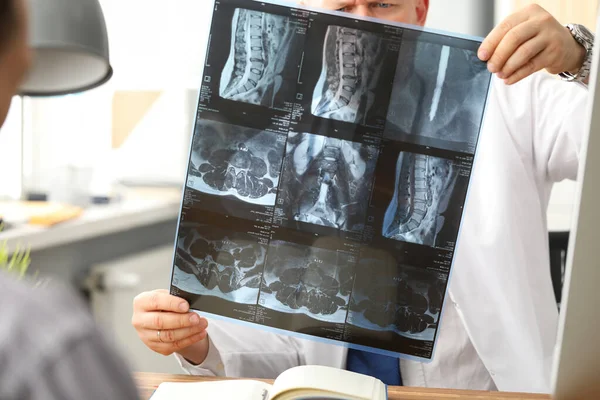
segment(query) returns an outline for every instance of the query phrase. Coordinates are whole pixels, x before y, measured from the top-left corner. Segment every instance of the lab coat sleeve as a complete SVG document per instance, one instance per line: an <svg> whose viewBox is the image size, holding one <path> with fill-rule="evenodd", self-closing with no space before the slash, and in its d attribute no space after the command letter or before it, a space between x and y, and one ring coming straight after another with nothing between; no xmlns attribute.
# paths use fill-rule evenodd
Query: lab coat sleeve
<svg viewBox="0 0 600 400"><path fill-rule="evenodd" d="M208 336L209 344L209 350L206 358L203 363L197 365L190 362L178 353L173 353L176 359L183 371L190 375L207 376L220 377L224 376L224 366L219 352L210 336Z"/></svg>
<svg viewBox="0 0 600 400"><path fill-rule="evenodd" d="M541 182L549 184L559 182L566 179L573 180L577 179L582 141L586 132L588 92L586 87L577 83L565 82L545 73L539 73L532 79L530 88L532 107L532 144L534 163L537 174Z"/></svg>
<svg viewBox="0 0 600 400"><path fill-rule="evenodd" d="M293 337L274 333L235 322L231 322L222 320L208 319L209 325L207 329L209 341L209 353L203 363L199 365L194 365L176 353L175 356L181 367L188 374L197 375L241 378L274 379L287 369L304 364L302 352L302 341Z"/></svg>

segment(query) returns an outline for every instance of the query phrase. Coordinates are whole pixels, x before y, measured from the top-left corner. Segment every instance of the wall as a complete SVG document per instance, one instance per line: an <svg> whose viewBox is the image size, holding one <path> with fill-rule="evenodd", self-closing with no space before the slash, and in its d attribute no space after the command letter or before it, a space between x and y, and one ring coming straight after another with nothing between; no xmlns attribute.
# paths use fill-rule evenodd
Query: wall
<svg viewBox="0 0 600 400"><path fill-rule="evenodd" d="M20 195L21 183L21 176L20 172L21 166L21 99L18 97L14 97L6 120L4 124L0 129L0 199L15 199Z"/></svg>
<svg viewBox="0 0 600 400"><path fill-rule="evenodd" d="M67 186L80 186L79 182L84 181L91 194L102 192L113 181L120 181L178 185L183 181L194 118L199 83L204 59L211 7L209 2L193 0L177 0L177 6L165 6L165 0L101 0L109 34L110 56L115 75L108 83L92 91L72 96L44 99L30 99L26 102L25 115L28 122L26 129L25 182L29 191L44 192L50 195L50 200L70 200L69 195L63 188ZM14 198L14 187L10 193Z"/></svg>
<svg viewBox="0 0 600 400"><path fill-rule="evenodd" d="M430 0L430 11L428 19L427 26L431 28L445 30L462 34L482 37L487 35L493 27L494 23L494 0Z"/></svg>
<svg viewBox="0 0 600 400"><path fill-rule="evenodd" d="M211 1L177 0L177 6L165 6L165 0L101 0L106 15L114 63L115 75L112 84L114 91L111 99L113 130L123 127L118 124L126 111L136 107L135 101L145 102L144 95L158 96L138 118L137 124L130 127L128 136L119 139L119 143L113 143L112 163L118 171L118 178L130 181L180 184L183 180L188 157L189 142L195 116L198 88L201 81L202 69L205 57L207 37L210 29ZM139 10L144 10L142 19ZM131 28L135 20L135 29Z"/></svg>
<svg viewBox="0 0 600 400"><path fill-rule="evenodd" d="M536 3L542 6L558 19L562 24L573 23L579 23L585 25L595 32L597 18L598 0L512 0L505 2L510 3L512 1L513 7L517 9L532 3Z"/></svg>

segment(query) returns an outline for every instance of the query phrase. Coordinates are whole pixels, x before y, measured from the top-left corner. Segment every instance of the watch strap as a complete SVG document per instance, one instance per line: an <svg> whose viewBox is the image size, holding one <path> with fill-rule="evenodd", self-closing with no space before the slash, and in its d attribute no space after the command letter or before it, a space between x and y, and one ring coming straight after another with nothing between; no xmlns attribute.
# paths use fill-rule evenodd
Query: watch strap
<svg viewBox="0 0 600 400"><path fill-rule="evenodd" d="M567 27L576 41L586 50L586 55L582 66L578 72L574 74L566 71L559 74L562 79L568 81L576 81L582 83L589 77L591 71L594 42L594 34L585 27L586 26L575 24L570 24L565 27Z"/></svg>

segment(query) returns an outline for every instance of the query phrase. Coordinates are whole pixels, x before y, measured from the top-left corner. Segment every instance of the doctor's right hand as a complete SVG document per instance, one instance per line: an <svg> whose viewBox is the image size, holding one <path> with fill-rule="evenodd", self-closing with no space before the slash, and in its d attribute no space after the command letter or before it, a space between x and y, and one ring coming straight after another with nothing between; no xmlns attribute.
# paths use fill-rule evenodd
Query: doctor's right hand
<svg viewBox="0 0 600 400"><path fill-rule="evenodd" d="M189 312L189 304L183 299L172 295L167 290L161 289L142 293L135 297L133 304L132 324L136 330L140 338L149 349L166 356L177 352L193 363L200 364L205 359L208 352L208 343L206 330L208 323L206 319L199 317L195 312Z"/></svg>

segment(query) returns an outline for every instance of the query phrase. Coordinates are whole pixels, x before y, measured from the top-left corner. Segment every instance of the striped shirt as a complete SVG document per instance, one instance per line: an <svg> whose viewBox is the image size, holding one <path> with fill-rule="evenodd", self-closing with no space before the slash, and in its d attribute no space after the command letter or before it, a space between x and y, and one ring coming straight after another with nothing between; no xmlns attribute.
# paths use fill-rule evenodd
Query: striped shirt
<svg viewBox="0 0 600 400"><path fill-rule="evenodd" d="M31 288L23 283L14 281L4 274L0 274L0 399L36 400L40 399L55 400L138 399L138 392L127 367L96 327L94 320L78 298L69 289Z"/></svg>

